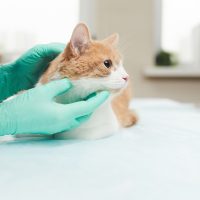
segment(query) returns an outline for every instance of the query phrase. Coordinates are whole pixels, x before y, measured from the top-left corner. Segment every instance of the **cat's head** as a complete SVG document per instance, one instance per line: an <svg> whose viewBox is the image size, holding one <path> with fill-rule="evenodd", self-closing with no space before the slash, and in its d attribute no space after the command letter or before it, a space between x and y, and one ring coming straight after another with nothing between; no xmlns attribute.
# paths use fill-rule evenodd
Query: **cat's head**
<svg viewBox="0 0 200 200"><path fill-rule="evenodd" d="M80 22L75 28L72 34L70 41L67 46L65 50L62 54L62 60L60 64L59 70L59 74L63 77L69 78L72 82L76 84L81 84L85 88L92 91L105 90L114 91L118 91L126 86L128 81L129 77L123 66L122 59L119 51L117 47L118 41L118 34L114 34L103 40L99 41L95 41L91 39L89 31L86 25Z"/></svg>

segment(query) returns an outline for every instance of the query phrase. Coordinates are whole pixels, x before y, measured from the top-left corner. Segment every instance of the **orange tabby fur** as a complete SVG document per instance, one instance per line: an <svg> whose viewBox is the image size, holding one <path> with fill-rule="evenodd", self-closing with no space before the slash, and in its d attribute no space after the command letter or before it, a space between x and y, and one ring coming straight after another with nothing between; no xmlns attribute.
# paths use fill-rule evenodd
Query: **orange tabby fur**
<svg viewBox="0 0 200 200"><path fill-rule="evenodd" d="M120 92L117 96L113 98L112 103L112 107L116 115L119 122L123 127L127 127L131 126L137 122L138 120L138 118L135 112L129 109L129 104L132 97L132 91L130 82L129 82L127 87Z"/></svg>
<svg viewBox="0 0 200 200"><path fill-rule="evenodd" d="M121 56L115 44L114 45L117 35L113 35L108 38L102 41L91 41L88 46L84 47L84 49L80 49L80 55L73 51L73 48L71 47L71 43L69 43L63 53L60 54L56 59L52 61L49 67L41 77L39 82L43 84L50 82L57 73L61 76L60 79L65 77L74 80L80 79L82 77L104 77L110 75L110 70L104 66L102 61L107 58L110 58L115 64L119 64ZM129 86L124 89L117 95L113 98L112 103L112 107L116 115L119 122L123 127L127 127L132 125L137 122L137 117L133 111L129 110L129 103L132 97L130 83L127 85ZM115 68L111 70L116 70Z"/></svg>

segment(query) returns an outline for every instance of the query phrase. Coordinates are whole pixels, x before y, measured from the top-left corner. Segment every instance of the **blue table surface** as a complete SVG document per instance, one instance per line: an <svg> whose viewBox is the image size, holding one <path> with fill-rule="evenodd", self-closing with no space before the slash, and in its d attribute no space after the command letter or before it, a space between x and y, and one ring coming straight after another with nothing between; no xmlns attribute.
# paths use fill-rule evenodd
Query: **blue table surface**
<svg viewBox="0 0 200 200"><path fill-rule="evenodd" d="M189 104L183 104L169 100L156 99L134 100L130 106L136 109L140 117L140 121L136 126L126 129L122 129L114 136L107 138L93 141L73 140L52 140L43 138L21 139L13 141L1 141L0 146L0 200L67 200L164 200L186 200L190 199L195 200L200 199L200 110Z"/></svg>

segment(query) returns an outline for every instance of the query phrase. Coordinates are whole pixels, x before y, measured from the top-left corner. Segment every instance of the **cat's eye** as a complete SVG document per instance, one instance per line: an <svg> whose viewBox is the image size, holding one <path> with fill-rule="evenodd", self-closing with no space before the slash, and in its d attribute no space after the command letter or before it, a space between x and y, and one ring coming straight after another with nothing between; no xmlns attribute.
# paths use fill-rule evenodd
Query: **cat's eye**
<svg viewBox="0 0 200 200"><path fill-rule="evenodd" d="M104 61L104 65L108 68L110 68L112 65L112 61L109 59Z"/></svg>

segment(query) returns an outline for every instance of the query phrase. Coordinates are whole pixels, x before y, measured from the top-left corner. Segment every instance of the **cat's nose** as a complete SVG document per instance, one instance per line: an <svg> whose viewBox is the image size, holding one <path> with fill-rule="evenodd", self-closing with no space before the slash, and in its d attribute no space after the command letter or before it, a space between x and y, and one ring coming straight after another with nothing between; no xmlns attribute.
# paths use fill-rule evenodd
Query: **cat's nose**
<svg viewBox="0 0 200 200"><path fill-rule="evenodd" d="M129 77L128 75L121 78L124 79L122 80L128 81Z"/></svg>

